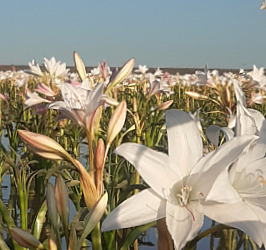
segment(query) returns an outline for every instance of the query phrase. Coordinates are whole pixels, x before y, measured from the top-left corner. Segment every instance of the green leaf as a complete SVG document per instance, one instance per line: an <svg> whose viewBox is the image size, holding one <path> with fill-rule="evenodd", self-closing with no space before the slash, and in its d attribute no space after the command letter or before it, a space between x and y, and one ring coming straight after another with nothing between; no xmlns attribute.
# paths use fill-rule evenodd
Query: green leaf
<svg viewBox="0 0 266 250"><path fill-rule="evenodd" d="M47 212L47 205L46 200L44 200L35 220L33 227L32 232L35 238L39 240L43 226L45 221L45 217Z"/></svg>
<svg viewBox="0 0 266 250"><path fill-rule="evenodd" d="M141 226L136 227L132 230L131 230L122 246L121 246L120 250L127 250L130 245L137 239L139 235L146 231L150 228L156 225L156 222L152 222Z"/></svg>

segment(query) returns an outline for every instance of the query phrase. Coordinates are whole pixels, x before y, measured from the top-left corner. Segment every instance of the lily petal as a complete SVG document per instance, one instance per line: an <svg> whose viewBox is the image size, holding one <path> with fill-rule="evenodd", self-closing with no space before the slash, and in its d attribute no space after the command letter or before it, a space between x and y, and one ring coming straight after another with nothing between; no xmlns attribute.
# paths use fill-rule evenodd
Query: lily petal
<svg viewBox="0 0 266 250"><path fill-rule="evenodd" d="M170 189L174 183L181 179L176 173L168 167L170 164L168 155L160 152L155 151L143 145L135 143L125 143L116 148L115 153L127 159L137 170L142 177L150 186L152 188L160 195L165 198L166 198Z"/></svg>
<svg viewBox="0 0 266 250"><path fill-rule="evenodd" d="M242 104L238 102L237 107L236 127L236 136L245 135L245 134L249 134L253 135L258 134L258 130L256 126L255 120L249 112Z"/></svg>
<svg viewBox="0 0 266 250"><path fill-rule="evenodd" d="M165 211L166 201L159 196L150 188L145 190L138 193L125 201L112 211L107 217L104 221L102 225L102 231L108 231L123 228L127 228L137 226L151 222L165 217Z"/></svg>
<svg viewBox="0 0 266 250"><path fill-rule="evenodd" d="M239 229L243 231L253 238L253 239L260 247L262 244L262 239L264 239L264 229L265 225L262 224L257 216L244 202L241 201L234 204L221 203L209 202L203 204L204 213L210 218L220 223L228 225Z"/></svg>
<svg viewBox="0 0 266 250"><path fill-rule="evenodd" d="M242 198L239 194L233 187L229 180L228 171L227 167L216 179L210 191L205 200L206 201L213 201L222 203L226 203L228 204L240 202ZM221 191L223 192L221 196Z"/></svg>
<svg viewBox="0 0 266 250"><path fill-rule="evenodd" d="M180 249L185 246L186 243L194 238L200 230L203 224L204 216L201 212L197 210L198 205L199 206L198 202L190 202L189 208L174 205L167 201L166 208L166 223L169 231L174 241L175 248Z"/></svg>
<svg viewBox="0 0 266 250"><path fill-rule="evenodd" d="M208 154L199 161L195 168L193 168L188 179L188 183L193 186L195 182L199 186L201 191L205 196L218 175L228 166L234 161L236 160L238 156L242 153L243 149L253 140L257 138L256 136L247 135L245 136L237 137L225 143L219 147L214 151Z"/></svg>
<svg viewBox="0 0 266 250"><path fill-rule="evenodd" d="M182 176L187 176L195 164L202 156L203 152L203 148L201 136L195 121L191 117L188 113L180 110L176 110L172 109L165 112L166 118L166 124L168 139L168 153L172 163L173 161L175 164L170 167L174 168L179 170Z"/></svg>
<svg viewBox="0 0 266 250"><path fill-rule="evenodd" d="M253 109L247 109L250 114L253 118L256 126L259 131L260 131L261 128L265 119L262 113L257 110Z"/></svg>

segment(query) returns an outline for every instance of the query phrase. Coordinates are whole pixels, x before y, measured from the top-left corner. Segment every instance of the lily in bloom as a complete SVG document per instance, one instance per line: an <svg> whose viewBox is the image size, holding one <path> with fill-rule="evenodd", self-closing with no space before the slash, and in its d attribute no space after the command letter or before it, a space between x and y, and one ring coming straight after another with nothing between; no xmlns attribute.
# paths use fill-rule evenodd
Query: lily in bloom
<svg viewBox="0 0 266 250"><path fill-rule="evenodd" d="M133 164L146 183L151 187L144 190L125 201L111 212L104 221L102 227L102 231L106 231L136 226L148 223L162 218L166 218L166 225L174 241L175 249L181 249L187 242L195 237L203 225L204 213L204 206L200 203L203 198L207 196L211 187L219 173L233 162L254 137L248 136L235 138L224 144L213 152L203 156L203 145L199 130L194 120L189 114L179 110L168 110L166 113L166 125L168 137L168 154L155 151L143 145L132 143L125 143L118 147L115 152L126 159Z"/></svg>
<svg viewBox="0 0 266 250"><path fill-rule="evenodd" d="M72 84L64 83L61 86L61 91L64 101L58 101L51 104L49 106L50 109L55 109L60 110L61 114L60 118L67 118L75 122L81 126L85 128L86 132L89 128L89 126L93 119L93 115L99 106L103 104L103 100L102 100L104 84L99 84L91 91L78 87L76 88L71 85Z"/></svg>
<svg viewBox="0 0 266 250"><path fill-rule="evenodd" d="M52 102L48 100L41 97L35 92L32 93L29 89L27 89L26 96L26 100L24 104L25 108L29 108L29 107L42 103L48 103Z"/></svg>
<svg viewBox="0 0 266 250"><path fill-rule="evenodd" d="M29 64L30 70L26 72L28 73L36 75L42 77L43 75L43 74L40 68L39 64L36 64L35 60L32 60L32 62L29 62Z"/></svg>
<svg viewBox="0 0 266 250"><path fill-rule="evenodd" d="M248 234L261 248L262 243L266 247L266 239L265 235L266 231L266 180L265 182L266 174L265 168L266 166L266 160L265 156L266 150L266 144L262 143L253 143L249 149L245 151L233 165L223 171L215 181L209 195L206 198L205 214L212 219L220 223L232 226L241 230ZM218 195L222 193L225 195Z"/></svg>
<svg viewBox="0 0 266 250"><path fill-rule="evenodd" d="M256 134L260 137L252 143L239 157L237 161L228 168L221 172L221 173L214 183L210 192L205 201L210 206L206 206L205 211L208 217L220 223L232 226L245 232L261 247L262 243L266 246L266 195L266 160L265 156L266 152L266 125L264 117L259 111L245 108L245 99L239 85L235 85L236 95L238 99L236 121L236 135ZM227 189L225 197L217 194L224 193ZM227 213L230 209L230 214ZM242 94L242 100L240 94Z"/></svg>
<svg viewBox="0 0 266 250"><path fill-rule="evenodd" d="M61 65L61 61L56 62L55 58L53 57L49 60L46 58L44 58L44 65L46 68L51 77L55 77L56 78L58 77L67 75L67 74L69 70L70 69L66 69L66 63L62 63Z"/></svg>

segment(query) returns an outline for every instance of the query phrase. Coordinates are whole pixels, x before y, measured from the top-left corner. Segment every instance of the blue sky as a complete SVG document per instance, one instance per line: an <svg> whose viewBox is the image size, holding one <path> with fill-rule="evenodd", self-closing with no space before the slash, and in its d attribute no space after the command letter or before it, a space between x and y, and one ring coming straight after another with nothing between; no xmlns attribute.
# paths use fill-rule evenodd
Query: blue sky
<svg viewBox="0 0 266 250"><path fill-rule="evenodd" d="M168 1L148 0L115 0L111 1L59 0L22 0L5 1L1 0L0 27L0 65L16 64L26 64L33 59L42 64L44 56L49 59L53 56L62 62L66 62L68 66L74 65L73 58L73 50L77 51L83 60L86 66L94 66L105 59L110 66L121 66L129 59L133 57L136 59L136 66L145 64L149 67L198 67L203 68L206 63L212 68L251 68L253 64L265 68L266 60L266 10L259 11L261 0L172 0Z"/></svg>

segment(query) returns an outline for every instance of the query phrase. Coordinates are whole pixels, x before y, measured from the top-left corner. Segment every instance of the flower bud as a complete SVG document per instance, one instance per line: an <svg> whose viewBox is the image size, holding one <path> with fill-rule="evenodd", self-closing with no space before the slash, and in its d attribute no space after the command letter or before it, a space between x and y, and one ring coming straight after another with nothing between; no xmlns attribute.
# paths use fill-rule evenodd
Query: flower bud
<svg viewBox="0 0 266 250"><path fill-rule="evenodd" d="M98 141L96 149L95 158L96 175L95 179L95 183L97 191L99 196L101 196L103 192L103 174L105 155L105 148L104 141L100 138Z"/></svg>
<svg viewBox="0 0 266 250"><path fill-rule="evenodd" d="M80 182L82 189L84 197L85 202L88 208L89 209L93 207L98 200L99 198L94 182L91 176L90 175L82 165L80 162L74 159L73 161L75 164L75 165L79 172L80 176Z"/></svg>
<svg viewBox="0 0 266 250"><path fill-rule="evenodd" d="M133 112L136 113L137 111L137 101L135 97L133 97Z"/></svg>
<svg viewBox="0 0 266 250"><path fill-rule="evenodd" d="M75 50L73 54L74 58L75 66L79 75L81 79L82 82L86 77L86 70L82 60L81 59L76 51Z"/></svg>
<svg viewBox="0 0 266 250"><path fill-rule="evenodd" d="M161 104L157 107L157 110L165 110L171 106L173 102L173 100L168 100L170 101L167 101Z"/></svg>
<svg viewBox="0 0 266 250"><path fill-rule="evenodd" d="M107 92L111 90L115 85L123 81L131 72L134 66L135 60L134 58L126 62L122 68L112 81L109 85L107 89Z"/></svg>
<svg viewBox="0 0 266 250"><path fill-rule="evenodd" d="M61 219L62 223L64 225L64 229L68 227L69 219L69 202L67 189L64 181L60 173L56 179L55 192L55 197L57 209Z"/></svg>
<svg viewBox="0 0 266 250"><path fill-rule="evenodd" d="M122 128L124 124L126 117L127 107L126 102L124 99L117 107L112 115L112 116L110 119L107 130L107 147L109 147L114 139L118 134Z"/></svg>
<svg viewBox="0 0 266 250"><path fill-rule="evenodd" d="M61 145L60 145L55 141L47 136L40 134L39 134L24 130L18 130L18 133L25 143L26 143L29 150L38 155L45 158L55 160L69 159L70 155L65 151Z"/></svg>
<svg viewBox="0 0 266 250"><path fill-rule="evenodd" d="M58 227L58 211L56 207L56 202L55 198L54 189L53 185L50 183L48 183L46 193L46 199L48 211L48 216L51 222L51 223L55 228Z"/></svg>
<svg viewBox="0 0 266 250"><path fill-rule="evenodd" d="M41 242L36 239L32 234L28 232L23 230L20 228L14 227L12 227L9 229L13 239L21 246L27 248L41 249L45 249L41 243Z"/></svg>
<svg viewBox="0 0 266 250"><path fill-rule="evenodd" d="M69 242L68 246L68 250L71 250L76 248L77 240L77 236L74 224L72 222L70 228Z"/></svg>
<svg viewBox="0 0 266 250"><path fill-rule="evenodd" d="M191 97L198 100L208 100L209 98L207 96L199 94L200 93L189 91L185 91L185 95L186 94Z"/></svg>

